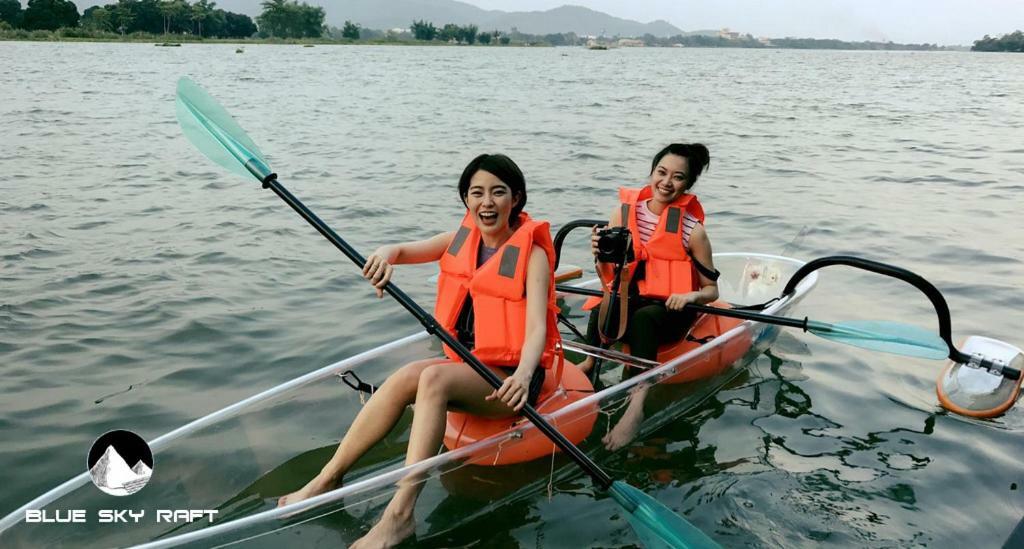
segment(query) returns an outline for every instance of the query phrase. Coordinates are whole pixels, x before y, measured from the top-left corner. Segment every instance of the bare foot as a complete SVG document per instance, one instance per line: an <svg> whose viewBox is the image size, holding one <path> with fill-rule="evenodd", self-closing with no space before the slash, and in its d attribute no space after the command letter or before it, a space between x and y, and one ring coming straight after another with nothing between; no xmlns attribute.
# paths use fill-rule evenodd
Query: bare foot
<svg viewBox="0 0 1024 549"><path fill-rule="evenodd" d="M395 547L415 533L415 521L411 512L401 512L393 513L390 508L385 511L380 521L364 536L351 545L349 549L374 549Z"/></svg>
<svg viewBox="0 0 1024 549"><path fill-rule="evenodd" d="M629 444L633 439L643 419L643 413L631 413L627 411L620 420L609 433L602 438L602 441L605 445L606 449L613 451L617 450Z"/></svg>
<svg viewBox="0 0 1024 549"><path fill-rule="evenodd" d="M304 487L297 491L278 498L278 507L282 507L286 505L298 502L326 492L340 486L340 482L332 481L323 479L318 475L309 481Z"/></svg>
<svg viewBox="0 0 1024 549"><path fill-rule="evenodd" d="M595 359L591 356L586 356L581 363L578 364L578 368L584 373L588 373L593 367Z"/></svg>
<svg viewBox="0 0 1024 549"><path fill-rule="evenodd" d="M616 451L632 442L644 418L643 407L648 388L644 387L637 390L631 395L629 404L623 415L609 433L601 439L609 451Z"/></svg>

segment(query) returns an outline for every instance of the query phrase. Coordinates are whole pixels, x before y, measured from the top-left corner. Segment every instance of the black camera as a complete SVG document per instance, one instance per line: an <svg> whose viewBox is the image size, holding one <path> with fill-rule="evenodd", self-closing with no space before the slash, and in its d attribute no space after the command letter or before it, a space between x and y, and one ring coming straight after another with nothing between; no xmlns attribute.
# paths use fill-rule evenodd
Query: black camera
<svg viewBox="0 0 1024 549"><path fill-rule="evenodd" d="M629 229L625 227L608 227L602 229L597 232L598 237L597 246L598 250L597 257L598 261L607 263L622 264L632 260L633 258L631 239L631 235Z"/></svg>

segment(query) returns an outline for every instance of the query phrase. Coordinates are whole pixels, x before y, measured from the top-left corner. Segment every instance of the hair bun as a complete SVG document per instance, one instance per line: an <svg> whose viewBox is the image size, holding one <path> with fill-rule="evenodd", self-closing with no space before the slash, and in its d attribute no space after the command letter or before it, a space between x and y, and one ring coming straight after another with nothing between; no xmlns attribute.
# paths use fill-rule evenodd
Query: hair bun
<svg viewBox="0 0 1024 549"><path fill-rule="evenodd" d="M710 154L708 149L703 143L672 143L664 148L656 154L653 160L651 168L651 173L653 173L658 164L665 155L670 154L680 156L687 159L689 168L687 189L691 188L697 180L700 175L707 169L710 163Z"/></svg>

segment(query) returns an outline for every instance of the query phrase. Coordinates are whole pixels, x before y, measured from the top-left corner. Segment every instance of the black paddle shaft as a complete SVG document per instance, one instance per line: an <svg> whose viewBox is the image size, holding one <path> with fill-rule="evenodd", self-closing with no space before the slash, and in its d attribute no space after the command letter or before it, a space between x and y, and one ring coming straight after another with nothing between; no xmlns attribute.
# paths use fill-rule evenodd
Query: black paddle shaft
<svg viewBox="0 0 1024 549"><path fill-rule="evenodd" d="M808 331L808 318L801 319L764 314L738 309L728 309L691 303L684 306L686 309L722 316L746 320L751 320L771 324L799 328ZM588 296L599 297L603 295L602 291L566 285L557 285L557 290L562 292ZM641 298L652 303L664 303L664 300Z"/></svg>
<svg viewBox="0 0 1024 549"><path fill-rule="evenodd" d="M503 382L487 367L482 363L463 345L438 323L434 317L428 313L393 283L389 282L384 289L420 322L428 333L436 336L452 349L490 385L497 390ZM613 484L613 479L539 414L530 404L526 404L522 411L523 415L584 470L588 473L601 488L606 490ZM365 266L366 260L359 252L352 247L283 186L273 174L264 180L263 186L272 190L294 210L361 269Z"/></svg>

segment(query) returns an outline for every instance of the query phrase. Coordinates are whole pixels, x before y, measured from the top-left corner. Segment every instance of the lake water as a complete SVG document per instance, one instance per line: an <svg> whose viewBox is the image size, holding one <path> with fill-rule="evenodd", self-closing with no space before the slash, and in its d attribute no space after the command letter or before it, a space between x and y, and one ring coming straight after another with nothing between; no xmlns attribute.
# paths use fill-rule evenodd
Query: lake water
<svg viewBox="0 0 1024 549"><path fill-rule="evenodd" d="M378 301L346 260L267 191L228 174L202 158L182 136L174 116L175 82L189 75L219 99L261 146L286 186L364 253L383 243L423 237L454 228L462 213L454 184L466 162L481 152L507 152L527 174L530 213L559 225L571 219L605 216L616 204L616 186L643 182L653 153L671 141L701 141L711 148L712 166L695 188L708 213L707 227L715 250L781 253L805 259L834 254L861 255L914 270L941 288L951 307L955 340L975 333L1024 345L1024 102L1024 56L1009 54L748 50L274 46L184 45L45 43L0 43L0 52L0 385L0 516L81 471L91 441L112 428L132 429L147 438L328 363L418 330L418 324L391 301ZM783 334L767 359L673 425L602 462L613 473L647 489L726 546L998 546L1024 514L1024 408L988 422L958 418L938 409L933 385L943 363L870 353L794 333ZM508 505L494 521L468 523L437 545L559 546L559 539L605 547L637 544L613 504L595 504L576 481L555 487L557 507L542 492ZM832 267L799 311L817 320L888 319L935 327L935 316L924 297L906 284ZM396 280L411 296L431 304L433 266L401 268ZM566 258L585 264L584 242L576 241Z"/></svg>

